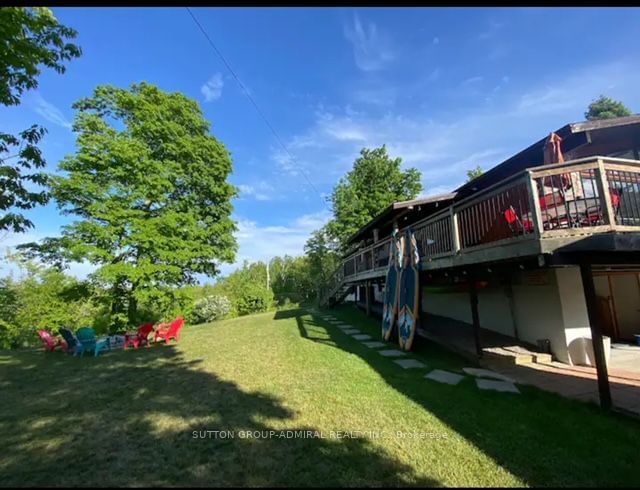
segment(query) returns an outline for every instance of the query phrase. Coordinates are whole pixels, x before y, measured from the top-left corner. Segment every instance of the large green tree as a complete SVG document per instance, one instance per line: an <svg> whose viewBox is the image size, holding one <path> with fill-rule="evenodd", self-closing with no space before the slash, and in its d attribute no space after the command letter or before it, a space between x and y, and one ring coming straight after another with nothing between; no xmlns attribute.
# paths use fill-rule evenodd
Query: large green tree
<svg viewBox="0 0 640 490"><path fill-rule="evenodd" d="M64 62L81 55L80 47L66 40L76 38L76 31L59 23L49 8L41 7L1 7L0 12L0 105L19 105L22 94L27 90L37 88L41 65L62 73L66 70ZM48 202L48 195L44 188L46 184L46 176L41 170L46 164L37 145L45 133L45 129L35 125L15 135L0 132L0 214L0 230L11 229L15 232L21 232L34 225L20 211Z"/></svg>
<svg viewBox="0 0 640 490"><path fill-rule="evenodd" d="M589 105L588 109L585 113L585 118L588 120L592 120L607 119L619 117L630 116L632 113L623 103L600 94L600 97L596 99Z"/></svg>
<svg viewBox="0 0 640 490"><path fill-rule="evenodd" d="M64 158L58 166L65 174L51 176L51 191L63 213L74 216L77 220L63 227L62 237L45 239L41 244L25 246L55 263L84 260L99 266L92 276L110 288L112 296L112 313L117 321L136 321L138 301L164 300L176 286L194 283L196 274L217 275L220 262L233 262L237 246L233 233L236 227L230 216L232 211L231 200L238 191L227 180L232 168L231 157L225 146L210 133L210 127L197 102L179 93L167 93L145 82L132 85L130 90L108 86L97 86L92 97L80 99L73 107L78 110L74 124L77 135L77 152Z"/></svg>
<svg viewBox="0 0 640 490"><path fill-rule="evenodd" d="M334 188L331 198L333 215L333 219L327 224L327 231L331 237L337 240L341 249L345 249L348 238L385 208L394 202L413 199L422 191L421 174L416 168L410 168L405 171L401 170L401 158L392 158L388 155L386 145L372 149L363 148L359 157L355 160L352 170L341 179Z"/></svg>

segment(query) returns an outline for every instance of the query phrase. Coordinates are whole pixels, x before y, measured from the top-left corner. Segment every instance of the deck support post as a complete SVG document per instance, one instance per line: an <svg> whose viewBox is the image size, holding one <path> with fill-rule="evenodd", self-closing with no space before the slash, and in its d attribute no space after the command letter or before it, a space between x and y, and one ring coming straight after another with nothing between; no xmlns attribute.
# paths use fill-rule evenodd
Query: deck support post
<svg viewBox="0 0 640 490"><path fill-rule="evenodd" d="M371 316L371 290L372 288L369 282L366 282L364 288L365 286L365 294L366 310L366 314L367 316Z"/></svg>
<svg viewBox="0 0 640 490"><path fill-rule="evenodd" d="M510 275L505 286L505 293L508 299L512 323L513 327L514 337L516 340L520 340L519 337L517 319L515 303L513 292L513 279L511 275Z"/></svg>
<svg viewBox="0 0 640 490"><path fill-rule="evenodd" d="M475 343L476 351L478 358L482 358L482 346L480 332L480 325L478 305L478 297L476 283L476 275L471 270L469 273L469 292L473 326L474 339Z"/></svg>
<svg viewBox="0 0 640 490"><path fill-rule="evenodd" d="M601 408L606 410L610 409L612 404L609 380L604 350L601 326L599 322L599 318L596 309L597 302L591 264L583 258L580 263L580 268L587 309L588 317L590 326L593 349L595 359L600 402Z"/></svg>

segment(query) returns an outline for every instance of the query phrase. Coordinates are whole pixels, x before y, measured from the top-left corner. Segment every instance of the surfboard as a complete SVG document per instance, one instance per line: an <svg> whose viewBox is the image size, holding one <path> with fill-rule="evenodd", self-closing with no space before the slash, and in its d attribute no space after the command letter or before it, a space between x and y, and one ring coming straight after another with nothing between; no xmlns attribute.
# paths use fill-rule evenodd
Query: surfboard
<svg viewBox="0 0 640 490"><path fill-rule="evenodd" d="M397 314L398 300L398 284L401 256L401 252L399 240L394 232L390 245L389 254L389 265L386 277L384 294L384 298L382 322L382 336L383 340L388 341L391 337Z"/></svg>
<svg viewBox="0 0 640 490"><path fill-rule="evenodd" d="M419 268L420 258L416 240L413 231L407 228L404 243L403 264L400 272L398 310L398 319L397 323L398 327L399 343L400 348L406 350L411 350L414 339L416 333L420 307L419 300Z"/></svg>

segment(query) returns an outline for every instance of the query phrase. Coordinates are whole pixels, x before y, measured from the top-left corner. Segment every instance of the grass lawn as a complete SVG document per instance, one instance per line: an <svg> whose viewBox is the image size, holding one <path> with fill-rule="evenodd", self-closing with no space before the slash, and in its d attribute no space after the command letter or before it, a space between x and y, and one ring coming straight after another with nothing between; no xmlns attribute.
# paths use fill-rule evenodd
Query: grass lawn
<svg viewBox="0 0 640 490"><path fill-rule="evenodd" d="M74 358L57 353L0 351L0 486L158 486L162 485L219 486L295 485L308 486L346 485L495 486L637 486L640 482L640 422L617 415L600 413L599 408L522 386L521 395L479 391L470 377L453 387L424 379L425 369L405 370L309 312L296 310L251 316L207 325L185 327L180 344L106 353L98 357ZM469 363L433 345L421 345L413 355L432 368L458 370ZM329 312L377 338L379 334L378 322L347 306ZM321 437L291 438L278 431L310 431ZM197 437L207 431L233 431L234 437ZM247 437L243 431L274 431L273 437ZM425 438L409 437L414 431ZM359 437L355 431L371 431Z"/></svg>

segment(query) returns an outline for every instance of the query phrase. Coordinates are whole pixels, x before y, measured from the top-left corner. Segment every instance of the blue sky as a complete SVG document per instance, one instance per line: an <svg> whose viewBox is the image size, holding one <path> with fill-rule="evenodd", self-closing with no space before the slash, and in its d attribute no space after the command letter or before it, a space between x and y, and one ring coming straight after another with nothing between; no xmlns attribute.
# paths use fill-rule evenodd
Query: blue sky
<svg viewBox="0 0 640 490"><path fill-rule="evenodd" d="M386 143L392 156L401 156L405 167L414 166L422 170L425 195L451 191L466 179L465 171L478 165L486 170L564 124L581 120L589 102L602 93L623 101L633 112L640 112L640 64L636 28L640 19L640 10L632 8L512 8L197 8L193 11L278 132L295 161L285 153L183 8L54 8L59 21L76 29L83 56L69 63L64 76L45 69L39 80L39 88L26 94L20 107L0 108L0 130L15 133L37 122L50 130L41 146L51 171L64 155L74 151L72 102L91 93L96 85L108 83L124 87L144 79L168 91L180 91L199 101L215 135L229 148L235 165L231 181L241 188L240 197L234 202L240 248L237 260L263 260L277 254L299 255L310 232L328 220L329 210L304 175L323 196L329 194L336 181L349 170L360 149ZM28 212L36 227L28 233L1 237L1 248L55 234L70 218L61 216L54 203ZM92 268L87 264L75 264L70 272L83 277ZM222 270L229 273L236 265L225 265Z"/></svg>

